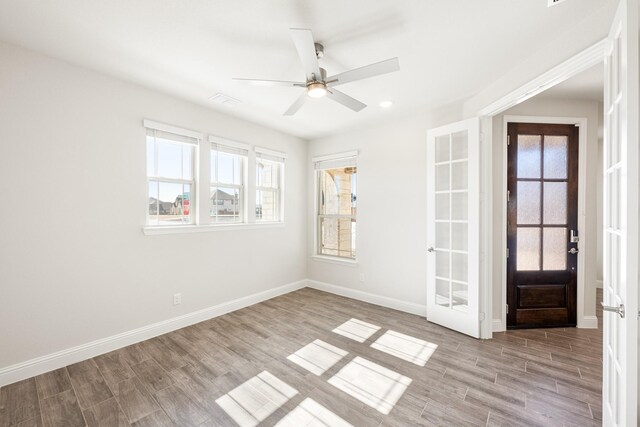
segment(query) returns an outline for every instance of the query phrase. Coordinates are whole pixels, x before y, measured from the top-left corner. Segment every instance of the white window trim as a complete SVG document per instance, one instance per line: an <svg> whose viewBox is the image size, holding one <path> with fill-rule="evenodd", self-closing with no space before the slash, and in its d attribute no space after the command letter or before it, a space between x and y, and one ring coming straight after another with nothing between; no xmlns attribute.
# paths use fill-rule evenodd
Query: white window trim
<svg viewBox="0 0 640 427"><path fill-rule="evenodd" d="M143 234L148 236L153 235L182 234L201 233L214 232L263 229L274 228L284 228L285 224L282 222L265 222L263 223L241 223L198 225L170 226L146 226L142 228Z"/></svg>
<svg viewBox="0 0 640 427"><path fill-rule="evenodd" d="M199 132L179 127L145 119L143 122L143 126L148 129L158 130L161 131L171 133L196 139L199 141L203 141L203 134Z"/></svg>
<svg viewBox="0 0 640 427"><path fill-rule="evenodd" d="M314 164L325 161L337 160L351 158L356 158L356 162L359 153L357 149L352 151L349 151L341 153L332 154L313 157L312 161Z"/></svg>
<svg viewBox="0 0 640 427"><path fill-rule="evenodd" d="M340 257L328 255L315 254L311 256L312 260L320 262L343 265L354 267L358 265L357 259Z"/></svg>
<svg viewBox="0 0 640 427"><path fill-rule="evenodd" d="M283 152L278 151L262 147L256 146L254 150L256 154L262 154L276 158L281 158L283 162L287 159L287 154Z"/></svg>
<svg viewBox="0 0 640 427"><path fill-rule="evenodd" d="M357 163L359 150L353 150L351 151L317 156L312 158L312 161L314 180L314 251L312 256L312 260L337 264L348 265L357 265L357 252L355 258L351 258L332 255L328 255L320 253L320 217L349 217L354 218L354 216L344 215L320 215L319 210L320 206L319 197L320 184L318 172L327 169L318 167L320 163L324 162L335 161L352 158L354 159L353 164L357 169Z"/></svg>
<svg viewBox="0 0 640 427"><path fill-rule="evenodd" d="M221 137L213 135L209 135L208 141L212 144L217 144L248 151L247 152L251 151L251 145L236 141Z"/></svg>

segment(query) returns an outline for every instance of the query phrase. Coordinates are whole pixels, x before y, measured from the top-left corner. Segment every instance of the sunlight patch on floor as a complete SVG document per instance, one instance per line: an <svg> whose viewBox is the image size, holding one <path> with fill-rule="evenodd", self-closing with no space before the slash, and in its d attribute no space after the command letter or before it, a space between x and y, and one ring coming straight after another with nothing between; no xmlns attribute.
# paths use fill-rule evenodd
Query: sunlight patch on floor
<svg viewBox="0 0 640 427"><path fill-rule="evenodd" d="M316 340L287 357L287 359L316 375L320 376L343 358L348 352L320 340Z"/></svg>
<svg viewBox="0 0 640 427"><path fill-rule="evenodd" d="M356 357L346 365L335 375L328 382L339 389L384 414L388 414L413 380L407 377L360 357Z"/></svg>
<svg viewBox="0 0 640 427"><path fill-rule="evenodd" d="M298 393L297 391L267 371L264 371L253 377L231 391L217 399L216 402L229 416L241 426L253 427L257 425Z"/></svg>
<svg viewBox="0 0 640 427"><path fill-rule="evenodd" d="M342 427L354 427L349 423L312 399L307 398L302 402L293 410L275 425L281 427L321 426Z"/></svg>
<svg viewBox="0 0 640 427"><path fill-rule="evenodd" d="M371 347L378 350L415 364L419 366L425 366L426 363L436 350L438 345L410 336L390 330L371 344Z"/></svg>
<svg viewBox="0 0 640 427"><path fill-rule="evenodd" d="M365 341L380 329L381 327L353 318L339 326L332 331L333 332L361 343Z"/></svg>

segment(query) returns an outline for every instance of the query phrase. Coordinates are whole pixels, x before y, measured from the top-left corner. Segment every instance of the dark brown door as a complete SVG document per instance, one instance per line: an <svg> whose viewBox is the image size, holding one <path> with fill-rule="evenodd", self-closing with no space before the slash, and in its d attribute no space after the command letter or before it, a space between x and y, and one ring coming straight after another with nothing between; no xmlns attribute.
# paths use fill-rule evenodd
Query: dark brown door
<svg viewBox="0 0 640 427"><path fill-rule="evenodd" d="M577 243L572 242L572 236L577 236L578 176L578 127L571 125L508 123L508 219L507 242L508 247L507 300L508 305L507 324L508 328L576 326L576 305Z"/></svg>

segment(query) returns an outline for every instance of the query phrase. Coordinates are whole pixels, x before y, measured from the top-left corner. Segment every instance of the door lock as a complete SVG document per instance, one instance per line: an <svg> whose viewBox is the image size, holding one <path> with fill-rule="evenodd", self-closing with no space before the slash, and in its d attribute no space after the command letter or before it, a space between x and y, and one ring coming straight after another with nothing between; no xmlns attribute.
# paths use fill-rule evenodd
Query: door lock
<svg viewBox="0 0 640 427"><path fill-rule="evenodd" d="M571 248L568 252L568 253L572 254L576 254L580 251L579 250L575 248Z"/></svg>
<svg viewBox="0 0 640 427"><path fill-rule="evenodd" d="M625 309L624 304L620 304L620 307L608 306L603 303L605 302L601 302L601 304L603 311L612 312L617 313L622 318L626 317L625 316Z"/></svg>
<svg viewBox="0 0 640 427"><path fill-rule="evenodd" d="M570 243L578 243L579 241L579 237L575 230L570 230Z"/></svg>

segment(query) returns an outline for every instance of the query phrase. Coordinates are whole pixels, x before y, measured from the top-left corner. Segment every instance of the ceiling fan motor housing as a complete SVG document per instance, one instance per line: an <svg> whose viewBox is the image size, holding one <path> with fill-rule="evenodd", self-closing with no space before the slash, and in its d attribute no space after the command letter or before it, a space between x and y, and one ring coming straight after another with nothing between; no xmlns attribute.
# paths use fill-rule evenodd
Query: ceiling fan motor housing
<svg viewBox="0 0 640 427"><path fill-rule="evenodd" d="M309 80L306 85L307 89L307 93L310 97L315 98L319 98L325 96L327 92L326 77L326 70L323 68L319 68L321 74L319 77L314 75L312 80Z"/></svg>

